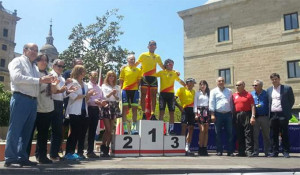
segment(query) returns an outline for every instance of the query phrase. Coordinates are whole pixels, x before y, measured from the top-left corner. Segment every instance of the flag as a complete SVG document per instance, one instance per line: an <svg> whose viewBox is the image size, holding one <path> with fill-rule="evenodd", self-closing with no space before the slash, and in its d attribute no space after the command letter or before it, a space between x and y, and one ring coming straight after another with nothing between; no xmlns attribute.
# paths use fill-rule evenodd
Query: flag
<svg viewBox="0 0 300 175"><path fill-rule="evenodd" d="M145 101L146 105L145 108L145 112L147 120L150 120L151 114L151 101L150 90L150 86L148 86L147 89L146 100Z"/></svg>

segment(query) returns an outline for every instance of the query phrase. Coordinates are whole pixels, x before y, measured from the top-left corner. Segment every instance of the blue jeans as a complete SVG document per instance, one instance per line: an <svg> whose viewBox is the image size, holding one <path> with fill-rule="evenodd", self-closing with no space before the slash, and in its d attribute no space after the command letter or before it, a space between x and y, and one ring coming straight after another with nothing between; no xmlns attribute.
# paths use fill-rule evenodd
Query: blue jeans
<svg viewBox="0 0 300 175"><path fill-rule="evenodd" d="M224 129L227 135L227 152L229 153L233 153L232 142L232 114L231 112L227 113L223 113L215 112L216 122L215 121L215 126L216 140L217 152L219 152L223 153L222 135L221 130L222 132L222 128L224 125Z"/></svg>
<svg viewBox="0 0 300 175"><path fill-rule="evenodd" d="M7 137L5 153L5 159L6 163L19 161L24 161L29 159L29 155L28 155L26 150L30 139L36 118L37 110L37 100L26 96L21 94L14 93L11 98L10 105L10 115L9 128L7 133Z"/></svg>

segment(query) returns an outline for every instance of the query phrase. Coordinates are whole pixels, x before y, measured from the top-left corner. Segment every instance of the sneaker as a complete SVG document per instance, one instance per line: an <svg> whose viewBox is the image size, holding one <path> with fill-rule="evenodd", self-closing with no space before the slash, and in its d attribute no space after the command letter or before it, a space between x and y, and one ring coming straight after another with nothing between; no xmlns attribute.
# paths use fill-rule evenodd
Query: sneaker
<svg viewBox="0 0 300 175"><path fill-rule="evenodd" d="M19 162L19 164L21 167L26 166L37 166L37 162L33 162L29 160L27 160Z"/></svg>
<svg viewBox="0 0 300 175"><path fill-rule="evenodd" d="M133 129L132 131L131 129L131 135L138 135L140 133L138 131Z"/></svg>
<svg viewBox="0 0 300 175"><path fill-rule="evenodd" d="M79 157L79 159L82 159L80 160L85 159L87 158L82 154L84 153L77 153L77 154Z"/></svg>
<svg viewBox="0 0 300 175"><path fill-rule="evenodd" d="M152 114L150 118L150 120L157 120L155 114Z"/></svg>
<svg viewBox="0 0 300 175"><path fill-rule="evenodd" d="M228 151L227 156L232 157L234 157L234 154L229 152Z"/></svg>
<svg viewBox="0 0 300 175"><path fill-rule="evenodd" d="M53 163L52 160L48 159L50 158L45 157L43 158L39 158L38 160L39 164L52 164Z"/></svg>
<svg viewBox="0 0 300 175"><path fill-rule="evenodd" d="M74 154L69 153L67 154L63 157L67 160L77 160L77 157L74 156Z"/></svg>
<svg viewBox="0 0 300 175"><path fill-rule="evenodd" d="M147 120L146 115L147 114L143 113L142 120Z"/></svg>
<svg viewBox="0 0 300 175"><path fill-rule="evenodd" d="M253 157L259 157L259 153L255 152L251 155L253 155Z"/></svg>
<svg viewBox="0 0 300 175"><path fill-rule="evenodd" d="M99 156L97 156L93 151L92 153L88 153L87 156L89 158L99 158Z"/></svg>
<svg viewBox="0 0 300 175"><path fill-rule="evenodd" d="M128 131L124 131L124 135L128 135Z"/></svg>

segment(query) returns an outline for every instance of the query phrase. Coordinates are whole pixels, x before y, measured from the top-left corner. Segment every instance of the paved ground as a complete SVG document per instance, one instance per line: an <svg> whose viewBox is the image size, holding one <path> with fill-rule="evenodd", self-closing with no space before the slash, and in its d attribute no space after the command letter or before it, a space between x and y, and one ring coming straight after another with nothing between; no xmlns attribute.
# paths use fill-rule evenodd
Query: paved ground
<svg viewBox="0 0 300 175"><path fill-rule="evenodd" d="M120 175L125 174L182 174L207 173L211 174L222 173L222 174L227 173L233 174L255 173L262 172L266 174L274 174L274 172L281 172L280 175L284 172L290 172L290 174L300 174L300 154L291 154L291 158L286 159L282 157L274 158L258 157L254 158L240 157L229 157L225 156L219 157L212 153L211 153L209 157L188 156L176 157L139 157L115 158L87 159L83 161L66 161L56 162L50 165L39 165L35 167L25 167L21 168L16 165L12 167L6 168L4 166L4 161L0 162L0 174L20 174L24 175L31 174L73 174L71 175L80 174L116 174ZM31 157L31 160L35 161L35 158Z"/></svg>

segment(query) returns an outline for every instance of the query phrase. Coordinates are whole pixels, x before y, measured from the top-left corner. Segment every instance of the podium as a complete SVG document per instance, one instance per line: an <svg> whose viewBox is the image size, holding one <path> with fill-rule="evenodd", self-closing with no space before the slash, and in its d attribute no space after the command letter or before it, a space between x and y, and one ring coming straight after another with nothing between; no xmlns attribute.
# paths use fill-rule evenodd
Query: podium
<svg viewBox="0 0 300 175"><path fill-rule="evenodd" d="M140 151L140 156L162 156L163 154L163 121L156 121L144 120L140 120L139 123L139 134L141 138Z"/></svg>
<svg viewBox="0 0 300 175"><path fill-rule="evenodd" d="M186 154L185 149L185 136L174 136L168 135L170 136L164 136L164 142L163 155L166 156L184 156Z"/></svg>
<svg viewBox="0 0 300 175"><path fill-rule="evenodd" d="M135 157L139 156L140 152L140 136L138 135L114 135L112 139L111 147L112 151L112 155L116 157Z"/></svg>

